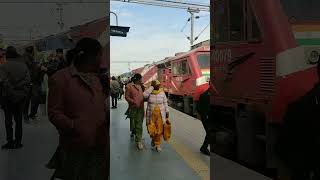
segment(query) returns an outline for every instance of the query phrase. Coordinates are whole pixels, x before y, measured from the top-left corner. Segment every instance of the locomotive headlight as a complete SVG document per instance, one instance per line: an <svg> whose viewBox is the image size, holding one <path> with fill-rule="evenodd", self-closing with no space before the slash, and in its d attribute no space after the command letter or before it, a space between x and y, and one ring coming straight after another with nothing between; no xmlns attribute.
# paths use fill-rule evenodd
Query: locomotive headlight
<svg viewBox="0 0 320 180"><path fill-rule="evenodd" d="M310 64L314 64L318 63L320 55L320 53L318 51L314 50L309 54L309 56L308 60Z"/></svg>

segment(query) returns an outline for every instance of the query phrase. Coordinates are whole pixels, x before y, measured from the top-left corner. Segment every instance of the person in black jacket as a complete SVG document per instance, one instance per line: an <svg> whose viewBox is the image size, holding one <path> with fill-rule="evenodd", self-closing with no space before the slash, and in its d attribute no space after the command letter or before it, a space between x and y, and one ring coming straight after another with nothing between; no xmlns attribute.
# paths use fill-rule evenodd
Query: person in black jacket
<svg viewBox="0 0 320 180"><path fill-rule="evenodd" d="M75 57L76 56L75 53L76 52L75 49L70 49L72 50L68 50L66 54L66 59L65 66L70 66L72 64Z"/></svg>
<svg viewBox="0 0 320 180"><path fill-rule="evenodd" d="M119 75L118 80L120 87L119 98L117 99L121 100L124 93L124 89L123 91L124 87L124 83L122 81L120 76Z"/></svg>
<svg viewBox="0 0 320 180"><path fill-rule="evenodd" d="M288 105L287 112L285 113L283 126L282 126L276 148L278 153L278 156L289 170L293 180L315 180L320 179L319 168L320 170L320 154L319 156L320 148L320 111L320 83L319 81L312 89L303 96L297 100ZM318 61L318 76L320 80L320 64Z"/></svg>
<svg viewBox="0 0 320 180"><path fill-rule="evenodd" d="M210 94L209 89L202 94L200 96L199 100L197 104L196 109L199 114L201 118L200 118L205 130L206 134L203 144L200 149L200 151L204 154L209 156L210 155L210 151L208 150L209 142L209 121L210 103Z"/></svg>
<svg viewBox="0 0 320 180"><path fill-rule="evenodd" d="M35 120L40 103L42 94L42 88L41 88L43 80L45 73L45 67L36 62L34 58L34 48L31 46L25 49L24 59L28 67L31 79L31 87L29 95L26 101L26 103L24 109L24 118L26 123L30 123L29 119ZM30 115L29 112L29 106L31 102Z"/></svg>
<svg viewBox="0 0 320 180"><path fill-rule="evenodd" d="M29 92L30 76L28 68L23 59L17 52L14 47L11 46L6 49L6 58L7 62L0 66L0 70L1 94L1 104L5 114L5 123L7 139L7 143L1 147L3 149L22 148L22 113L25 102ZM12 121L14 117L15 123L15 141L13 138L13 129L12 127L13 123Z"/></svg>

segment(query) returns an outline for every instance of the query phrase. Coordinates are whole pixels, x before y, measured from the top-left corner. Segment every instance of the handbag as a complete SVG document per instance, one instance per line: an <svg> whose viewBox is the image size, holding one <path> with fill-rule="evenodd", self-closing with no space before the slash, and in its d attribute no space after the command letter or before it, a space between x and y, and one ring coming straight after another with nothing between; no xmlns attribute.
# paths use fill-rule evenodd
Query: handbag
<svg viewBox="0 0 320 180"><path fill-rule="evenodd" d="M171 136L171 121L170 123L169 119L167 119L163 126L163 137L164 141L168 142Z"/></svg>

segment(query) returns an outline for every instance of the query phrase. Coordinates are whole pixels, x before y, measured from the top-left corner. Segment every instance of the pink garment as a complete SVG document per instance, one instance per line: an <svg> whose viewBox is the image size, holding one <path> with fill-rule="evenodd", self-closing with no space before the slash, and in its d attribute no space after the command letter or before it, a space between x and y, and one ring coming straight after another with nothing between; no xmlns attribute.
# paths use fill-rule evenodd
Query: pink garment
<svg viewBox="0 0 320 180"><path fill-rule="evenodd" d="M165 122L166 118L166 113L170 112L169 111L169 107L167 102L167 98L164 92L163 91L158 94L152 94L152 92L154 89L152 86L144 92L144 98L146 98L148 99L148 103L146 113L146 122L149 123L151 118L152 112L155 106L158 105L159 105L161 112L163 122Z"/></svg>
<svg viewBox="0 0 320 180"><path fill-rule="evenodd" d="M131 83L127 85L125 94L125 98L129 104L130 107L136 107L140 108L141 106L143 109L144 105L143 91L141 87L142 86L137 85L133 84L135 83Z"/></svg>

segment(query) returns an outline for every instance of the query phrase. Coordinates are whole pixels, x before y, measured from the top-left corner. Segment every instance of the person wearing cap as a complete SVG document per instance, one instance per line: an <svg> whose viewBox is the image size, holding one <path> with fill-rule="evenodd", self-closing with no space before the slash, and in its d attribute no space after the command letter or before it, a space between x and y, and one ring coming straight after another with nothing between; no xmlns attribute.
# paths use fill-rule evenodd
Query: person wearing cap
<svg viewBox="0 0 320 180"><path fill-rule="evenodd" d="M146 98L148 103L147 105L146 116L146 121L147 127L150 123L154 123L156 128L156 132L154 135L150 135L152 140L151 142L151 146L157 150L159 153L161 150L161 139L163 135L163 124L169 116L169 108L166 95L161 87L161 83L157 80L151 82L151 86L144 92L144 98Z"/></svg>
<svg viewBox="0 0 320 180"><path fill-rule="evenodd" d="M144 113L144 102L143 91L142 86L143 86L141 81L142 77L140 74L135 74L132 79L132 83L128 84L126 88L125 97L125 98L129 105L128 111L128 115L130 119L130 123L131 137L135 136L135 140L138 150L142 150L144 147L142 143L143 125Z"/></svg>

